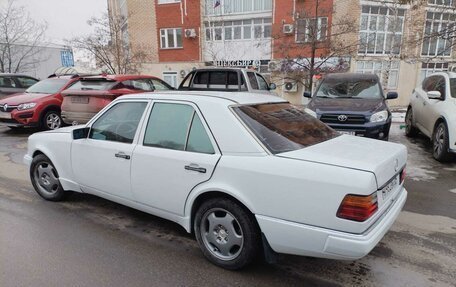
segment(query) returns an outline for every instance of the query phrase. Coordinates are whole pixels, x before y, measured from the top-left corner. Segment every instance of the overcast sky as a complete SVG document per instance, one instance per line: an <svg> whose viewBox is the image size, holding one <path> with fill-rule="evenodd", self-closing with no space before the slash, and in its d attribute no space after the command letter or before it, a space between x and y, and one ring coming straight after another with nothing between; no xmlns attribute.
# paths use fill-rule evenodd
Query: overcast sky
<svg viewBox="0 0 456 287"><path fill-rule="evenodd" d="M47 37L50 42L58 44L64 44L63 40L86 34L91 32L91 28L87 25L87 21L93 16L100 16L107 11L107 0L16 0L18 5L24 6L29 11L31 16L35 21L40 22L46 21L48 24ZM5 2L8 0L0 0L0 3Z"/></svg>

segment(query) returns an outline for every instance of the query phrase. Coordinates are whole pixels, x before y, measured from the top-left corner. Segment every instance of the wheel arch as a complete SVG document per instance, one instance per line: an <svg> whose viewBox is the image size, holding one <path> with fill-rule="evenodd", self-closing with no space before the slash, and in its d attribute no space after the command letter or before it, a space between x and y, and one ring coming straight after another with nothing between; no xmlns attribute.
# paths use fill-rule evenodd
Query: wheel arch
<svg viewBox="0 0 456 287"><path fill-rule="evenodd" d="M50 105L43 109L40 114L39 120L41 121L46 114L48 112L54 110L54 111L58 111L60 114L61 110L61 107L59 105L53 104L51 105Z"/></svg>
<svg viewBox="0 0 456 287"><path fill-rule="evenodd" d="M448 123L445 117L444 116L440 116L435 122L431 135L432 135L431 137L431 141L435 140L434 139L434 133L436 128L439 124L443 122L447 127L447 133L448 131Z"/></svg>
<svg viewBox="0 0 456 287"><path fill-rule="evenodd" d="M224 198L232 200L237 203L253 216L256 222L255 214L252 208L251 209L251 204L247 203L245 200L241 200L239 196L237 196L233 193L229 192L225 190L217 189L208 189L210 190L205 190L197 193L190 196L186 205L186 213L189 218L189 222L188 231L193 234L194 230L193 226L194 224L194 220L196 212L203 202L210 199L215 198Z"/></svg>

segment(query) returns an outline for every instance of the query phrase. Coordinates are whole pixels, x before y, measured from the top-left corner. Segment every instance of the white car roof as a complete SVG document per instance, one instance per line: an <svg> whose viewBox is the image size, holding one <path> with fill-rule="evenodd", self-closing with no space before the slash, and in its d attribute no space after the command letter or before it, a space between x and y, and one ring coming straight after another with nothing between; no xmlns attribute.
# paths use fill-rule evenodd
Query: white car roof
<svg viewBox="0 0 456 287"><path fill-rule="evenodd" d="M259 93L245 92L231 92L209 91L161 91L159 92L153 92L130 95L120 97L117 99L155 99L178 100L185 100L194 102L205 101L205 102L209 101L213 102L215 101L220 103L224 102L228 105L239 104L243 105L248 104L274 103L283 102L287 102L286 100L278 96Z"/></svg>

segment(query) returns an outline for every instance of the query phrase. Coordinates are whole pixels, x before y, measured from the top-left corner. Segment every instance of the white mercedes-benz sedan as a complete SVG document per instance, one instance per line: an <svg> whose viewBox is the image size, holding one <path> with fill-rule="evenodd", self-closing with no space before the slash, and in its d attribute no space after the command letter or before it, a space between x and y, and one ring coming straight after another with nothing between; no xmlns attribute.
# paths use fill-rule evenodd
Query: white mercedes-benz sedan
<svg viewBox="0 0 456 287"><path fill-rule="evenodd" d="M406 200L407 192L403 187L407 151L403 145L340 134L313 117L279 97L249 93L197 92L173 92L133 95L119 98L101 111L84 126L76 126L30 135L28 143L28 152L23 159L30 167L31 181L38 194L46 200L59 201L70 191L93 194L175 222L194 234L205 256L216 265L229 269L241 269L263 252L269 260L277 253L350 260L361 258L370 252L394 223Z"/></svg>

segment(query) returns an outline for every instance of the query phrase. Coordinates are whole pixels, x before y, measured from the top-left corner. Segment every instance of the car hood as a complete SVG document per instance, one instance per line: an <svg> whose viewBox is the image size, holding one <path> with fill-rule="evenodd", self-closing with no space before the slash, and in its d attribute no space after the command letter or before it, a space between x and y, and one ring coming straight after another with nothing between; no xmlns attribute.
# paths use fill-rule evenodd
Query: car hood
<svg viewBox="0 0 456 287"><path fill-rule="evenodd" d="M15 94L11 96L4 98L0 100L0 104L17 105L24 103L32 102L32 101L43 98L44 97L50 96L52 94L24 93L18 93L20 94Z"/></svg>
<svg viewBox="0 0 456 287"><path fill-rule="evenodd" d="M386 105L384 99L359 99L341 98L337 99L329 98L323 98L313 97L308 106L308 108L314 111L318 114L329 112L353 112L368 113L370 114L382 109L386 109Z"/></svg>
<svg viewBox="0 0 456 287"><path fill-rule="evenodd" d="M407 159L407 148L403 145L360 137L346 135L342 135L328 141L302 149L279 154L278 156L294 159L309 161L365 171L374 173L377 181L378 189L386 183L405 166Z"/></svg>

